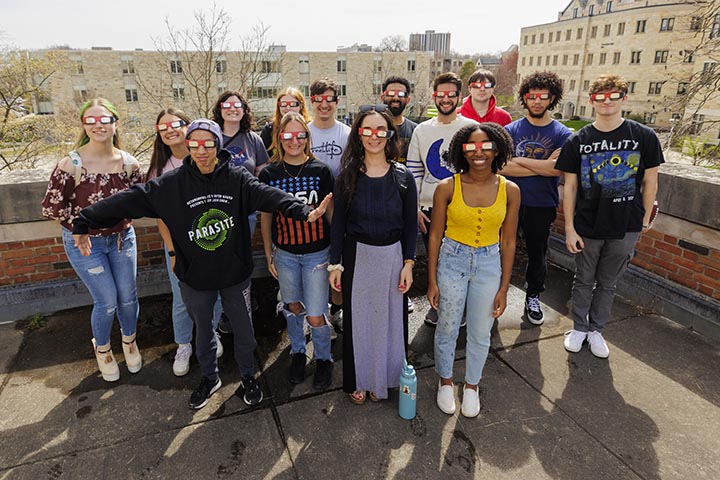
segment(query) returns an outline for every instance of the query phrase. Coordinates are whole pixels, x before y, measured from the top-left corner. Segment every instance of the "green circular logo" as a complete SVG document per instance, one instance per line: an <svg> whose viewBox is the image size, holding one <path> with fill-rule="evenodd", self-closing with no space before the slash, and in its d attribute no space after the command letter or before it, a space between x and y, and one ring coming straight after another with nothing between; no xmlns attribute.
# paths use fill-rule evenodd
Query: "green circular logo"
<svg viewBox="0 0 720 480"><path fill-rule="evenodd" d="M213 251L223 245L230 235L228 218L231 219L226 213L218 209L213 208L202 214L196 219L193 225L193 230L198 233L195 238L195 243L206 251Z"/></svg>

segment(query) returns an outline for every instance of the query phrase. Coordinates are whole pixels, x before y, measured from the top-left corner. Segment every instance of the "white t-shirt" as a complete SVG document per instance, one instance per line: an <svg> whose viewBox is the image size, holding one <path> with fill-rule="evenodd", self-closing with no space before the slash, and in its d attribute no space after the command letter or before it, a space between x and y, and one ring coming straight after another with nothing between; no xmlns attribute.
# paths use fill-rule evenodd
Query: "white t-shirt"
<svg viewBox="0 0 720 480"><path fill-rule="evenodd" d="M350 127L336 120L332 127L325 129L321 129L317 127L311 122L309 126L311 137L311 151L318 159L328 165L332 171L334 178L338 176L340 169L340 161L345 149L350 131Z"/></svg>

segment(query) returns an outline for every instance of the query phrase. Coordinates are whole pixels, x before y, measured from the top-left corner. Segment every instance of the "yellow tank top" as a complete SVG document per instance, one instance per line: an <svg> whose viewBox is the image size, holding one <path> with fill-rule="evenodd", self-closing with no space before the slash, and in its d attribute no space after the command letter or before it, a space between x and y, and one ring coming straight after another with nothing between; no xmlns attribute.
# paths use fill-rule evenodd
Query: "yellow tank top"
<svg viewBox="0 0 720 480"><path fill-rule="evenodd" d="M454 174L454 189L452 198L447 210L446 230L445 236L463 244L473 247L481 247L495 244L499 242L499 233L506 214L507 205L506 192L506 181L503 176L499 176L499 182L498 192L494 203L490 207L474 208L467 206L463 200L460 174Z"/></svg>

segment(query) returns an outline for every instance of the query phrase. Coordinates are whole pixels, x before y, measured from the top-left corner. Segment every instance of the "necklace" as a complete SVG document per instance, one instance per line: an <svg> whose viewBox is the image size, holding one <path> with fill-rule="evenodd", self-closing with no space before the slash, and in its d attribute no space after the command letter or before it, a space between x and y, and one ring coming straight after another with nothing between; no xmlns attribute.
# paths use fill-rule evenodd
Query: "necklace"
<svg viewBox="0 0 720 480"><path fill-rule="evenodd" d="M305 159L307 160L303 163L302 163L296 175L292 175L288 170L286 166L286 162L284 160L282 163L283 169L287 175L295 179L299 177L303 170L305 166L309 163L309 159Z"/></svg>

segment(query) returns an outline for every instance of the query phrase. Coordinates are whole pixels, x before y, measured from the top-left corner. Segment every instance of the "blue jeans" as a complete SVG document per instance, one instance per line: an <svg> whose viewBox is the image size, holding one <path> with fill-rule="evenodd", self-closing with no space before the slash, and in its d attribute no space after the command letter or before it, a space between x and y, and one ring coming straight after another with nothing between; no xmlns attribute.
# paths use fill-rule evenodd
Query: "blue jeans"
<svg viewBox="0 0 720 480"><path fill-rule="evenodd" d="M326 324L319 327L311 327L311 332L316 360L331 360L331 336L330 327L327 322L328 310L328 275L329 247L318 252L303 254L292 254L277 247L274 254L274 262L278 272L278 280L283 301L285 305L296 302L302 303L305 311L295 315L286 306L284 313L286 317L291 345L291 353L305 353L305 336L303 330L304 316L325 316Z"/></svg>
<svg viewBox="0 0 720 480"><path fill-rule="evenodd" d="M93 301L91 320L92 331L97 345L109 344L112 325L116 312L120 324L122 335L132 336L136 331L139 309L136 285L137 263L137 248L134 230L132 226L122 232L104 236L90 237L92 248L91 255L85 258L74 244L72 233L63 227L62 232L63 243L68 260L91 294ZM122 239L118 251L118 237Z"/></svg>
<svg viewBox="0 0 720 480"><path fill-rule="evenodd" d="M180 344L191 343L193 331L193 322L188 313L182 298L179 285L179 281L171 268L171 264L167 249L165 248L166 265L172 293L172 317L175 343ZM217 300L214 306L213 323L214 330L216 330L219 322L222 311L222 304L219 294Z"/></svg>
<svg viewBox="0 0 720 480"><path fill-rule="evenodd" d="M441 244L437 273L437 281L440 295L438 313L438 321L434 341L436 371L443 378L452 378L453 366L457 339L464 310L467 312L467 334L465 383L474 385L479 383L490 346L490 334L493 323L493 301L500 287L501 273L500 249L498 244L477 248L468 246L445 237Z"/></svg>

